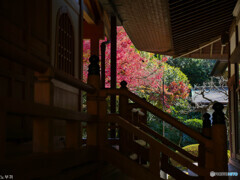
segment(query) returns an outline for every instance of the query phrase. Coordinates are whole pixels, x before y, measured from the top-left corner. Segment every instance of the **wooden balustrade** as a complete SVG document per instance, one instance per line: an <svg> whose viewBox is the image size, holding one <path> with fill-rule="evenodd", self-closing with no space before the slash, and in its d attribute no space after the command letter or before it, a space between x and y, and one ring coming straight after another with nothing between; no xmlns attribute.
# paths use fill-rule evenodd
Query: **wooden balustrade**
<svg viewBox="0 0 240 180"><path fill-rule="evenodd" d="M141 123L139 125L142 130L147 133L158 139L164 144L174 149L188 158L194 161L194 162L198 161L198 158L195 156L194 156L177 145L173 143L169 140L158 133L147 126L145 124Z"/></svg>
<svg viewBox="0 0 240 180"><path fill-rule="evenodd" d="M108 115L108 122L112 122L117 123L123 128L129 132L131 132L136 136L142 139L147 142L150 146L150 148L153 147L152 149L152 153L156 155L158 155L154 157L157 158L159 156L160 158L160 152L161 152L168 157L171 158L184 166L190 169L197 174L201 176L207 176L209 175L209 171L206 169L195 165L188 159L178 154L172 150L167 147L166 145L159 142L146 133L142 130L138 128L129 122L117 115ZM158 163L152 158L150 157L150 170L151 168L151 160L152 162L152 171L156 173L156 169L158 169L158 167L157 167L160 161L158 161ZM150 156L151 156L151 150L150 152Z"/></svg>
<svg viewBox="0 0 240 180"><path fill-rule="evenodd" d="M124 89L104 89L102 93L104 93L107 95L113 94L118 95L126 96L127 97L138 104L143 108L155 115L159 117L163 120L170 124L181 131L190 136L196 140L206 145L204 146L209 149L212 149L212 142L208 139L204 137L199 133L195 131L187 126L183 124L173 117L166 113L161 110L160 109L145 101L141 98L134 94L129 91L130 90Z"/></svg>
<svg viewBox="0 0 240 180"><path fill-rule="evenodd" d="M209 173L211 170L218 171L227 171L226 141L226 128L224 124L224 115L222 111L223 106L218 103L213 107L216 111L213 116L215 119L213 128L212 129L208 114L204 115L205 119L202 134L196 132L178 121L174 118L158 109L134 94L127 90L126 85L124 88L118 89L107 89L101 90L102 97L113 94L116 95L120 95L120 99L125 99L124 103L120 103L120 109L123 108L125 113L120 113L121 117L115 114L108 115L108 122L112 122L116 123L127 132L132 134L136 137L145 141L150 145L149 155L150 169L154 174L158 173L161 168L169 174L176 173L173 177L177 177L180 176L189 179L190 177L186 175L168 163L170 157L171 158L194 172L200 176L200 178L209 178ZM143 110L145 115L147 110L148 111L159 117L173 126L178 129L200 142L199 149L199 156L196 157L181 148L146 126L146 122L140 119ZM136 112L132 112L132 119L127 120L129 117L129 111L134 110L134 108L141 108L141 110L136 109ZM169 147L178 151L182 156L168 148ZM158 139L163 143L158 142L150 136L152 136ZM128 103L128 99L131 99L135 103ZM198 162L198 167L191 162ZM160 157L160 153L162 153L161 159Z"/></svg>

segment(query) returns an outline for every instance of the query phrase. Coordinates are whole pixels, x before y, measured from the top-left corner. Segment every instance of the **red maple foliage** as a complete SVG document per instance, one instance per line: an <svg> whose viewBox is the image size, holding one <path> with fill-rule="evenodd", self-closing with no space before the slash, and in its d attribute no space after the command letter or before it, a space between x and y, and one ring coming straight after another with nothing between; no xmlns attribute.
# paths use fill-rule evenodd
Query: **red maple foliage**
<svg viewBox="0 0 240 180"><path fill-rule="evenodd" d="M120 82L124 80L128 83L127 87L134 92L138 91L145 92L152 94L151 99L154 100L159 100L160 96L158 96L162 94L162 80L163 72L162 63L167 61L168 58L163 56L161 60L154 58L152 54L148 54L150 58L143 56L138 52L129 38L123 27L118 27L117 30L117 86L120 87ZM164 98L166 105L171 105L173 100L179 98L186 98L188 95L188 86L181 81L179 82L173 82L168 86L164 87L165 94L165 98ZM90 40L84 40L83 43L83 81L86 82L87 80L87 71L89 63L90 51ZM105 80L106 84L106 88L110 87L111 76L110 75L111 71L110 66L110 44L108 44L106 48L106 72L105 70L106 78ZM100 43L104 41L100 41Z"/></svg>

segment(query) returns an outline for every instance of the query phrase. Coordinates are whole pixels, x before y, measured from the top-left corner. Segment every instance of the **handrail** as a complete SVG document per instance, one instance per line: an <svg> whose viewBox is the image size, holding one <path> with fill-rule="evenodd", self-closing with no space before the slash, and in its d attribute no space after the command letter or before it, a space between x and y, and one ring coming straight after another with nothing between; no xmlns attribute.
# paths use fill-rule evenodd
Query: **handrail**
<svg viewBox="0 0 240 180"><path fill-rule="evenodd" d="M173 143L169 140L162 136L158 133L150 128L144 124L143 123L139 123L140 127L140 129L141 129L145 132L153 136L158 139L164 144L173 148L188 158L189 158L194 161L198 161L198 157L195 156L186 151L175 144Z"/></svg>
<svg viewBox="0 0 240 180"><path fill-rule="evenodd" d="M164 112L160 109L156 107L139 97L133 93L126 89L103 89L101 93L103 94L101 95L113 95L111 94L117 95L121 95L125 96L129 98L133 101L137 103L143 108L144 108L153 114L159 117L163 120L170 124L176 128L187 134L198 141L206 145L205 146L205 147L210 149L212 148L212 144L211 140L208 139L203 136L199 133L195 131L187 126L183 124L176 119L170 115Z"/></svg>
<svg viewBox="0 0 240 180"><path fill-rule="evenodd" d="M79 79L77 79L57 69L52 69L53 74L53 78L54 78L68 84L77 88L85 91L89 93L93 93L97 90L92 86L90 85L85 83Z"/></svg>
<svg viewBox="0 0 240 180"><path fill-rule="evenodd" d="M80 112L75 111L57 107L31 102L9 98L0 98L0 103L1 101L0 107L1 111L8 113L18 114L36 117L42 117L53 118L61 120L65 120L84 121L91 122L95 120L97 116L90 115L86 113Z"/></svg>
<svg viewBox="0 0 240 180"><path fill-rule="evenodd" d="M144 140L150 144L150 148L152 145L157 151L161 152L179 163L188 168L197 174L201 176L205 176L209 175L209 174L208 170L201 167L199 167L195 165L189 160L178 154L169 148L165 145L159 142L155 139L153 138L142 130L133 125L129 122L123 118L117 115L108 115L107 118L108 121L111 122L117 123L122 127L135 135L140 138Z"/></svg>

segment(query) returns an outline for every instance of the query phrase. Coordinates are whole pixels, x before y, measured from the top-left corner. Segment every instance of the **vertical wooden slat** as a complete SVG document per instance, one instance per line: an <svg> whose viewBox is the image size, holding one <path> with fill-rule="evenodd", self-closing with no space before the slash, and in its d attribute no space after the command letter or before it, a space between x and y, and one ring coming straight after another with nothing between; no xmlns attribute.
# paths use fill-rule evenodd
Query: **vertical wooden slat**
<svg viewBox="0 0 240 180"><path fill-rule="evenodd" d="M105 56L106 44L103 42L101 45L101 88L105 88Z"/></svg>
<svg viewBox="0 0 240 180"><path fill-rule="evenodd" d="M111 87L112 89L116 89L116 79L117 73L116 75L117 65L116 60L117 42L117 33L116 18L115 16L111 16ZM112 95L110 100L111 106L111 113L116 113L116 96L114 95ZM111 130L111 138L115 138L115 130Z"/></svg>
<svg viewBox="0 0 240 180"><path fill-rule="evenodd" d="M83 6L82 1L79 1L80 12L79 15L79 24L78 22L79 26L79 49L78 51L79 55L79 59L78 76L81 81L83 78ZM78 98L79 96L78 105L79 111L82 111L82 104L83 106L82 100L83 100L82 96L82 92L79 88L79 94ZM73 58L73 54L74 50L72 46L72 48L72 56ZM72 37L72 43L74 43L74 37ZM72 69L73 67L73 73L74 71L74 64L73 62Z"/></svg>
<svg viewBox="0 0 240 180"><path fill-rule="evenodd" d="M66 72L67 72L67 67L66 69L67 61L67 16L68 15L64 14L64 28L63 26L64 30L64 43L63 41L64 45L64 61L63 66L64 64L63 71Z"/></svg>
<svg viewBox="0 0 240 180"><path fill-rule="evenodd" d="M67 29L68 27L67 36L67 61L68 59L67 64L67 73L72 75L71 69L71 65L70 50L71 52L70 42L71 38L70 40L70 27L71 25L69 21L68 22L68 26Z"/></svg>
<svg viewBox="0 0 240 180"><path fill-rule="evenodd" d="M156 175L160 176L160 153L157 148L152 145L151 145L150 149L149 154L150 168L149 166L150 171Z"/></svg>

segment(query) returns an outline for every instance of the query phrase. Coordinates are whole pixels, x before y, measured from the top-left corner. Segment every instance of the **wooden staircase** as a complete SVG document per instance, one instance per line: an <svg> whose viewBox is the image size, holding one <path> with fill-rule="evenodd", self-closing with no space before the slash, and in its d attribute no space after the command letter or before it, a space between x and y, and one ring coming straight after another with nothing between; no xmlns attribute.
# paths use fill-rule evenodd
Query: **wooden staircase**
<svg viewBox="0 0 240 180"><path fill-rule="evenodd" d="M226 157L226 153L222 152L214 151L214 147L215 141L208 137L212 133L210 128L203 128L203 135L195 131L186 126L168 114L155 107L141 98L129 91L125 86L120 89L103 89L99 91L98 103L101 114L99 118L99 122L101 125L101 134L99 134L99 144L102 154L101 158L113 164L134 179L160 179L160 170L166 173L176 179L209 179L211 170L217 170L216 165L214 161L215 155ZM145 114L148 111L152 113L163 120L199 142L199 156L197 157L184 150L180 147L148 127L146 124ZM107 114L106 97L112 95L119 96L119 114ZM114 124L119 133L119 143L117 148L109 143L106 137L108 132L107 129L110 129L113 124ZM187 168L199 176L196 177L187 175L182 171L171 164L170 158L174 160L183 166ZM141 112L140 113L132 112L132 109L137 107L144 111L145 113ZM224 134L224 130L225 126L214 126ZM226 144L226 140L223 139L221 146L225 146ZM141 141L146 144L142 146L137 141ZM130 158L134 154L136 159ZM225 164L224 167L218 168L224 171ZM129 99L134 102L135 103L129 103ZM192 164L197 161L198 165ZM221 145L218 142L217 147ZM226 159L221 163L225 162L227 163Z"/></svg>

